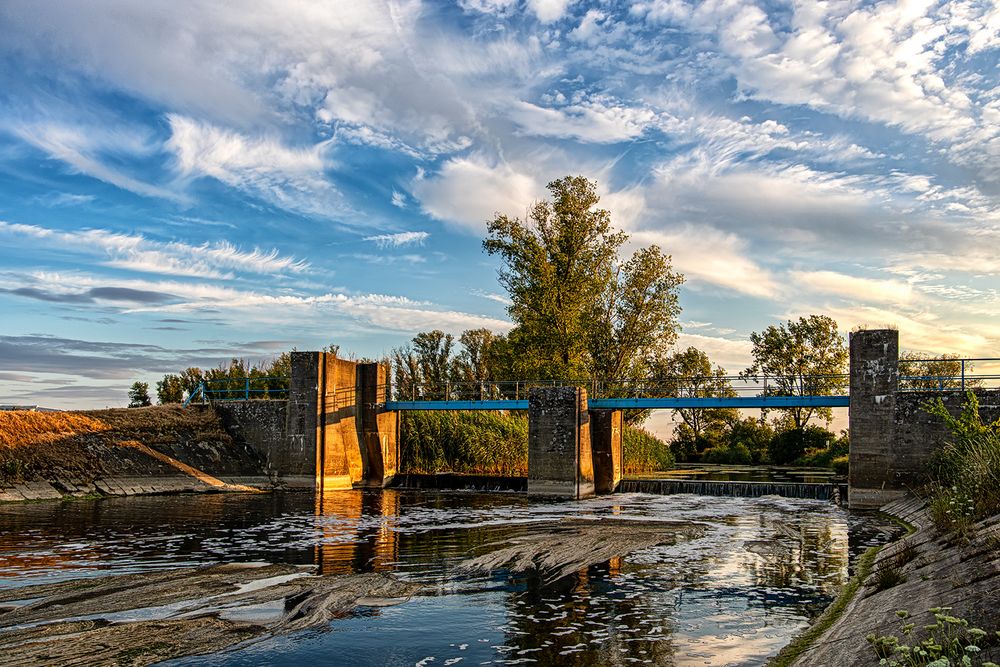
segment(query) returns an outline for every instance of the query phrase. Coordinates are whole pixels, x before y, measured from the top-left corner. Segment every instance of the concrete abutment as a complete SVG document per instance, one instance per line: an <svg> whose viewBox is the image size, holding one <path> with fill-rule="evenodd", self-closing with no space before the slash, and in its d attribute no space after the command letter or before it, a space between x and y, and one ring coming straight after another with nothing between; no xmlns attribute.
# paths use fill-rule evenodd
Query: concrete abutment
<svg viewBox="0 0 1000 667"><path fill-rule="evenodd" d="M527 491L530 496L564 499L580 499L593 496L595 492L589 417L586 390L578 387L543 387L530 389L528 399L528 470Z"/></svg>
<svg viewBox="0 0 1000 667"><path fill-rule="evenodd" d="M623 477L623 414L621 410L590 410L590 429L594 476L595 494L607 494L615 492Z"/></svg>

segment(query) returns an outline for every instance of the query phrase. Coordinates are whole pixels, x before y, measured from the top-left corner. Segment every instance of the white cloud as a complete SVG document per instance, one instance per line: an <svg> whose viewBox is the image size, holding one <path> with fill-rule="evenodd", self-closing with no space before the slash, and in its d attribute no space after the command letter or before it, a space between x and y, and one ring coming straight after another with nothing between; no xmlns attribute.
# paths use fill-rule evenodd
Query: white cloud
<svg viewBox="0 0 1000 667"><path fill-rule="evenodd" d="M54 295L70 295L93 289L123 289L141 293L147 297L162 295L162 300L146 299L146 305L127 306L122 313L185 313L211 311L216 317L237 318L241 322L287 322L289 316L302 318L311 316L322 317L333 315L379 329L412 333L434 327L458 334L465 329L485 327L495 331L508 331L512 326L510 322L486 316L446 309L426 301L416 301L402 296L379 294L355 294L344 292L330 292L319 294L289 293L270 293L257 290L244 290L205 282L155 281L111 278L75 273L33 272L25 274L0 274L0 287L11 290L22 289L43 290Z"/></svg>
<svg viewBox="0 0 1000 667"><path fill-rule="evenodd" d="M527 5L535 14L540 22L547 23L557 21L565 15L568 8L575 0L527 0Z"/></svg>
<svg viewBox="0 0 1000 667"><path fill-rule="evenodd" d="M70 252L88 254L96 251L104 254L106 258L102 263L108 266L150 273L217 278L230 276L225 270L265 274L278 274L284 272L300 272L308 268L308 264L279 254L277 250L264 251L256 248L251 251L243 251L227 242L211 244L192 245L179 242L158 242L139 235L122 234L100 229L64 231L29 225L0 221L0 235L44 240L48 247L58 246Z"/></svg>
<svg viewBox="0 0 1000 667"><path fill-rule="evenodd" d="M210 177L279 206L313 214L327 216L340 212L343 208L342 199L323 175L325 142L303 148L289 148L272 138L252 138L172 113L168 117L172 134L166 145L176 158L176 170L183 177Z"/></svg>
<svg viewBox="0 0 1000 667"><path fill-rule="evenodd" d="M614 100L597 98L558 108L546 108L522 101L515 102L508 115L529 135L563 138L574 138L585 142L602 143L613 143L633 139L641 135L646 127L654 121L655 115L647 109L628 106Z"/></svg>
<svg viewBox="0 0 1000 667"><path fill-rule="evenodd" d="M414 180L411 190L419 200L424 211L437 219L452 223L467 231L478 234L483 232L486 222L498 212L521 217L534 201L544 198L544 189L530 176L517 170L506 162L491 163L481 154L473 154L467 157L453 158L445 163L438 174L432 177L420 176Z"/></svg>
<svg viewBox="0 0 1000 667"><path fill-rule="evenodd" d="M392 205L398 208L405 208L406 204L406 198L405 194L394 189L391 196L391 201Z"/></svg>
<svg viewBox="0 0 1000 667"><path fill-rule="evenodd" d="M705 226L686 225L678 228L630 230L630 244L637 245L657 244L667 253L672 255L674 268L685 275L691 285L713 285L736 293L765 298L775 298L781 289L772 274L750 258L746 243L735 234L727 233Z"/></svg>
<svg viewBox="0 0 1000 667"><path fill-rule="evenodd" d="M792 271L789 275L796 286L820 293L833 294L848 299L869 303L906 304L914 299L914 290L909 283L898 280L865 278L825 270L823 271Z"/></svg>
<svg viewBox="0 0 1000 667"><path fill-rule="evenodd" d="M106 130L94 127L79 127L62 124L52 124L36 123L17 127L17 134L24 140L49 154L53 158L66 163L76 172L89 176L142 196L161 198L181 203L189 201L184 195L135 178L108 164L104 157L108 154L125 154L130 156L148 154L152 151L152 146L147 137L126 131Z"/></svg>
<svg viewBox="0 0 1000 667"><path fill-rule="evenodd" d="M792 4L788 30L774 30L774 22L753 0L690 2L679 0L653 0L634 9L653 24L671 23L713 37L720 52L729 59L729 68L747 95L789 105L805 105L840 115L883 123L945 143L960 145L962 150L952 155L956 161L986 164L987 153L981 148L997 140L1000 128L989 125L975 103L968 81L941 66L945 53L966 43L973 52L996 42L996 10L971 2L939 3L928 0L856 6L850 3ZM980 21L993 22L992 26L979 31ZM969 144L972 136L978 145Z"/></svg>
<svg viewBox="0 0 1000 667"><path fill-rule="evenodd" d="M364 238L365 241L373 242L381 248L385 248L390 247L395 248L413 244L420 245L431 235L427 232L421 231L410 231L390 234L384 234L369 236Z"/></svg>

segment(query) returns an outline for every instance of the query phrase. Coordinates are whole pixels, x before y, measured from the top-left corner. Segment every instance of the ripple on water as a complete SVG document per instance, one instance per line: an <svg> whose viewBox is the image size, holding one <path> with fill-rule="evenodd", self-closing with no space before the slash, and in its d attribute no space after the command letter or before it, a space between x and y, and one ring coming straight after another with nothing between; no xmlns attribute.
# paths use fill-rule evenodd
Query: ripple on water
<svg viewBox="0 0 1000 667"><path fill-rule="evenodd" d="M872 544L884 542L894 529L820 501L766 497L753 499L623 494L576 502L535 503L514 494L454 494L384 491L331 493L318 504L307 494L124 498L0 508L0 587L79 577L227 561L261 561L316 565L323 574L386 570L428 585L428 595L396 607L374 608L334 622L329 633L309 633L263 641L234 652L183 660L184 664L296 664L337 658L338 665L526 663L545 665L627 663L760 665L821 610L847 579L850 560ZM457 565L512 537L544 529L543 523L571 519L689 522L703 527L702 536L643 549L582 570L547 586L534 576L458 574ZM245 613L274 613L263 609Z"/></svg>

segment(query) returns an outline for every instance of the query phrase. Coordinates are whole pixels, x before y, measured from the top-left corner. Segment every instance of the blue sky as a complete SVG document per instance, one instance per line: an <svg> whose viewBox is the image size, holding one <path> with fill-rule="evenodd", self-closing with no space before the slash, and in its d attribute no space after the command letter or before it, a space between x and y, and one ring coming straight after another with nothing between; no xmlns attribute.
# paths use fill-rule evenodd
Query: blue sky
<svg viewBox="0 0 1000 667"><path fill-rule="evenodd" d="M260 359L293 346L305 349L336 343L360 356L378 356L425 329L509 328L492 260L480 251L485 222L496 211L520 215L553 178L579 173L599 181L605 205L636 244L660 243L685 275L682 345L696 344L734 373L747 362L749 332L800 314L830 313L845 331L857 326L898 325L904 348L1000 357L1000 62L1000 7L990 2L785 2L652 0L638 3L532 0L294 2L289 0L242 3L87 0L44 3L5 0L0 11L0 400L60 407L122 405L128 384L194 364L212 366L233 355Z"/></svg>

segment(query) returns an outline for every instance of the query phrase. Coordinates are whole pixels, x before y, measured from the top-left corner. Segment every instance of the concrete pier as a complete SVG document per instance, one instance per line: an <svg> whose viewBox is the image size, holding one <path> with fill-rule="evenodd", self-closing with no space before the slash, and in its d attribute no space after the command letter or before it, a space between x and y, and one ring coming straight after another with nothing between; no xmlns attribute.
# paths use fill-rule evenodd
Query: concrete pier
<svg viewBox="0 0 1000 667"><path fill-rule="evenodd" d="M566 499L578 499L594 496L595 490L589 419L586 390L576 387L543 387L531 389L529 393L528 495Z"/></svg>
<svg viewBox="0 0 1000 667"><path fill-rule="evenodd" d="M623 416L621 410L590 410L590 427L594 474L595 493L600 494L614 493L623 477L622 441L623 427Z"/></svg>
<svg viewBox="0 0 1000 667"><path fill-rule="evenodd" d="M897 488L893 474L895 435L895 419L899 373L899 354L898 331L886 329L854 332L850 336L850 392L851 402L849 414L850 447L849 458L849 506L853 509L875 509L905 494L905 490Z"/></svg>

